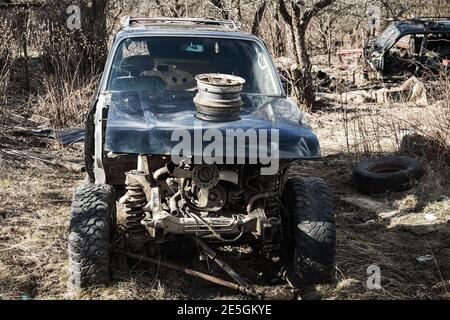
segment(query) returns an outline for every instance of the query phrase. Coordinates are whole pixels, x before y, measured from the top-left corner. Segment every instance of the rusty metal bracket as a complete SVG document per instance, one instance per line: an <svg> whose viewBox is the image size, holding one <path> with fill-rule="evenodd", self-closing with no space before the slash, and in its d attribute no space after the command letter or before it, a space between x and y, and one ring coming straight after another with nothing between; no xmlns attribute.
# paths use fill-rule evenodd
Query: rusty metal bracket
<svg viewBox="0 0 450 320"><path fill-rule="evenodd" d="M254 290L249 290L249 288L244 286L227 281L201 272L187 268L168 262L162 261L152 258L122 251L114 251L127 257L161 266L184 273L185 274L199 278L204 280L239 292L256 298L261 299L261 295L257 295Z"/></svg>
<svg viewBox="0 0 450 320"><path fill-rule="evenodd" d="M204 241L197 237L192 237L195 244L212 260L228 274L232 278L243 288L246 288L246 291L256 294L256 293L252 285L250 284L244 279L227 264L222 260L212 248L207 245Z"/></svg>

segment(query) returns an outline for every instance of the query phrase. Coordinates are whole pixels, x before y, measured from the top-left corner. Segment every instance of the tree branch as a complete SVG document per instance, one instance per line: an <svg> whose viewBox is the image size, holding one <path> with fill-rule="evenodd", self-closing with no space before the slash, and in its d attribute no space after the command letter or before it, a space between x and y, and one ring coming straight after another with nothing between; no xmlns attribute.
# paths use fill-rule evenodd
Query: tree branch
<svg viewBox="0 0 450 320"><path fill-rule="evenodd" d="M292 27L293 21L292 17L288 11L284 2L284 0L280 0L278 1L279 5L279 8L281 15L283 19L287 23Z"/></svg>
<svg viewBox="0 0 450 320"><path fill-rule="evenodd" d="M225 19L229 19L229 13L224 6L222 0L210 0L210 1L215 7L219 9L222 15Z"/></svg>
<svg viewBox="0 0 450 320"><path fill-rule="evenodd" d="M316 2L315 2L311 9L305 11L301 20L308 22L316 15L322 10L334 2L336 1L334 0L320 0Z"/></svg>

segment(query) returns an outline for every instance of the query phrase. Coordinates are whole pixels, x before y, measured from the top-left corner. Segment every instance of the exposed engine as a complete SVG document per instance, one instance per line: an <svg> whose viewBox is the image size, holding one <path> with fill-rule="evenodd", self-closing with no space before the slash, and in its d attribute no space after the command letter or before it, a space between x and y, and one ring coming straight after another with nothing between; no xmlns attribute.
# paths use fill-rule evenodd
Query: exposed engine
<svg viewBox="0 0 450 320"><path fill-rule="evenodd" d="M147 157L141 156L139 161L138 170L134 170L127 173L127 192L121 200L127 208L127 221L132 221L130 239L140 240L142 234L148 232L155 240L164 241L178 235L194 235L221 242L236 241L246 235L270 244L274 239L274 230L280 227L280 205L278 197L278 186L279 176L261 176L259 167L255 165L192 165L183 163L176 167L168 160L164 166L153 171L149 169ZM142 202L144 193L146 201ZM141 191L137 190L137 186L141 187Z"/></svg>

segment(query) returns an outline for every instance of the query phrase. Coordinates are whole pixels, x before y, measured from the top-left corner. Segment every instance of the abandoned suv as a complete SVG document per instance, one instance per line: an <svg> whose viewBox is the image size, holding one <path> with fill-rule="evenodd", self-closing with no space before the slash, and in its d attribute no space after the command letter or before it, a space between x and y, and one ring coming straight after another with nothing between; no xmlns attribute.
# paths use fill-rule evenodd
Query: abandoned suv
<svg viewBox="0 0 450 320"><path fill-rule="evenodd" d="M242 32L233 21L194 19L129 18L115 37L96 100L88 114L86 124L85 157L88 183L76 189L72 206L69 242L69 261L70 285L75 288L107 283L110 279L110 258L121 222L121 238L128 253L141 256L150 256L164 251L165 245L191 242L204 253L213 252L211 248L225 245L247 245L257 252L275 254L285 263L287 279L294 285L330 281L334 274L335 246L335 226L331 193L323 180L309 177L290 179L289 170L294 162L320 159L320 149L317 137L310 129L297 105L285 96L281 83L265 45L258 37ZM224 263L219 264L242 286L244 281ZM116 203L123 209L123 219L116 218Z"/></svg>

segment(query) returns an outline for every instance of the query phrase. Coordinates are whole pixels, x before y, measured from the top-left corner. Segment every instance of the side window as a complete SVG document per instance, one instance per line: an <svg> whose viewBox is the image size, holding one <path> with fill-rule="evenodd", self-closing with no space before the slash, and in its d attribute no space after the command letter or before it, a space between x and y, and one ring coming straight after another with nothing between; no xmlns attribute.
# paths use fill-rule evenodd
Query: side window
<svg viewBox="0 0 450 320"><path fill-rule="evenodd" d="M263 91L272 92L276 92L276 88L275 77L272 76L270 70L271 66L267 56L258 45L254 45L255 54L253 56L253 74L255 74L255 78L254 81L256 86L263 89Z"/></svg>
<svg viewBox="0 0 450 320"><path fill-rule="evenodd" d="M149 55L149 51L147 47L147 43L144 41L135 41L129 40L125 40L118 49L114 60L111 78L114 79L119 77L128 75L129 74L123 71L125 70L121 70L121 64L124 59L132 56L145 55Z"/></svg>
<svg viewBox="0 0 450 320"><path fill-rule="evenodd" d="M440 33L438 34L429 34L426 49L431 52L437 57L441 58L442 59L448 59L448 58L450 54L450 33Z"/></svg>
<svg viewBox="0 0 450 320"><path fill-rule="evenodd" d="M403 58L410 58L414 56L415 55L415 51L414 42L415 37L411 35L405 35L398 40L391 49L391 54L398 57Z"/></svg>
<svg viewBox="0 0 450 320"><path fill-rule="evenodd" d="M396 42L395 47L405 49L409 49L410 47L411 35L406 35L402 37Z"/></svg>
<svg viewBox="0 0 450 320"><path fill-rule="evenodd" d="M132 91L139 90L158 91L163 89L160 82L157 83L157 80L150 80L144 77L146 73L154 68L154 62L149 52L147 41L136 39L127 39L122 42L116 52L113 64L111 75L109 81L109 88L114 91Z"/></svg>

